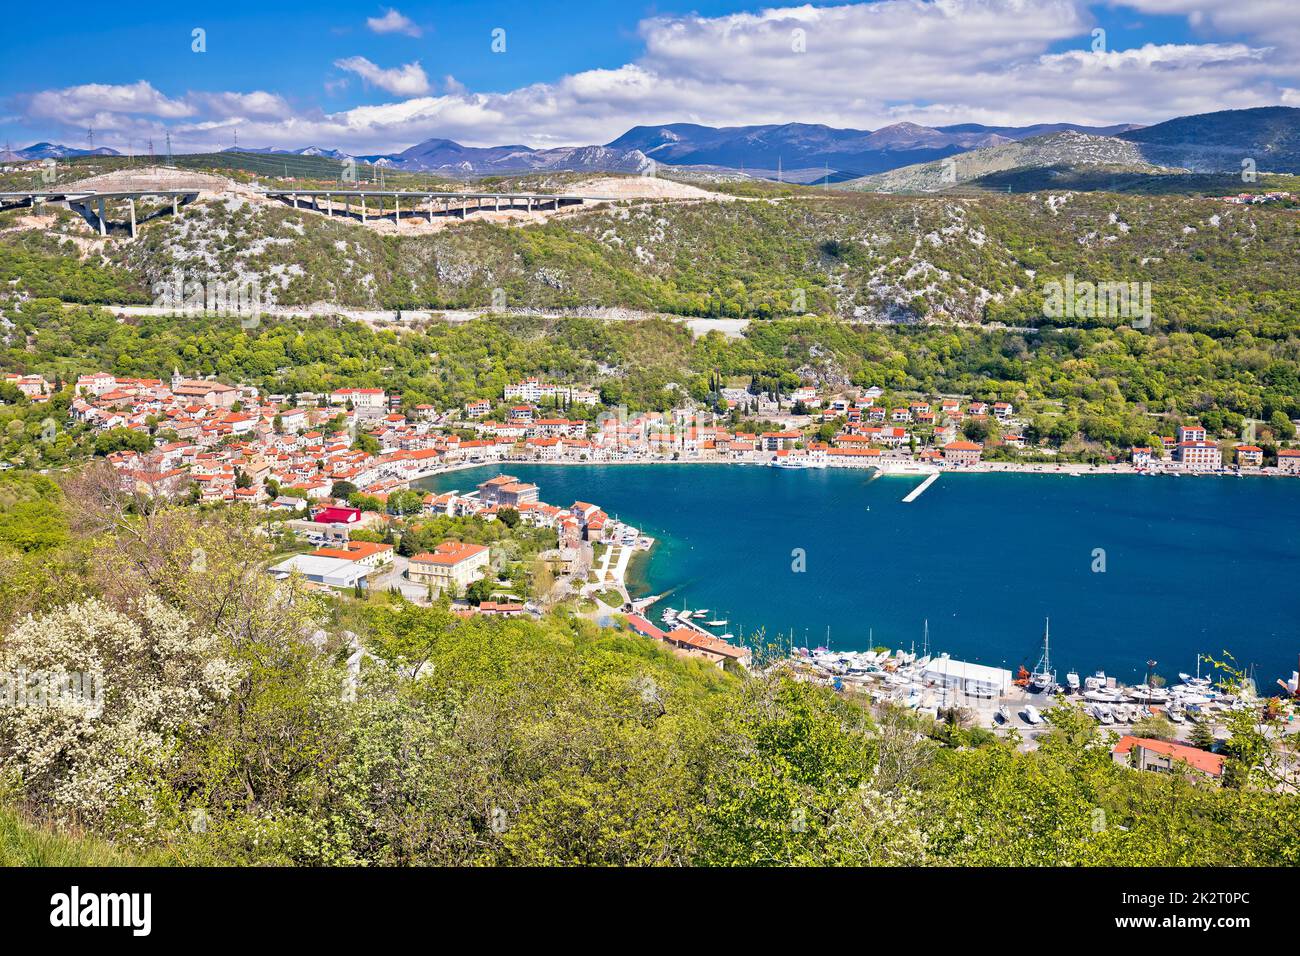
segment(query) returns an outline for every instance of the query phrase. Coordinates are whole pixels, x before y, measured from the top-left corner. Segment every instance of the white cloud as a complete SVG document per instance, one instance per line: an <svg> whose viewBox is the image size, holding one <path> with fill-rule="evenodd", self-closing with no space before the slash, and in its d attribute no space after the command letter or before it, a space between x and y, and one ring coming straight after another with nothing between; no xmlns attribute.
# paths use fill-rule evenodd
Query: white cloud
<svg viewBox="0 0 1300 956"><path fill-rule="evenodd" d="M395 9L389 7L382 17L372 17L367 19L367 27L373 32L378 34L399 33L412 37L419 37L423 34L421 28L408 18Z"/></svg>
<svg viewBox="0 0 1300 956"><path fill-rule="evenodd" d="M693 14L651 17L639 25L645 53L634 62L613 68L589 70L503 92L473 92L448 76L437 96L419 61L387 70L358 55L334 63L396 99L337 112L290 112L280 97L267 93L190 94L183 100L168 100L144 82L133 87L78 87L34 96L45 116L80 122L88 111L173 120L173 136L199 148L214 144L238 116L241 142L290 147L314 143L360 153L397 151L432 135L477 145L517 142L537 146L607 142L632 125L688 121L716 126L798 121L870 129L901 121L938 125L966 122L1007 125L1062 121L1101 125L1122 122L1149 123L1198 112L1297 102L1299 41L1291 45L1291 27L1271 22L1256 9L1282 9L1287 0L1218 5L1210 0L1115 0L1116 5L1154 14L1199 15L1203 42L1156 44L1093 53L1090 32L1096 24L1086 0L878 0L832 7L796 6L710 17Z"/></svg>
<svg viewBox="0 0 1300 956"><path fill-rule="evenodd" d="M426 75L418 60L396 68L384 69L362 56L354 56L334 61L335 67L357 74L370 84L398 96L418 96L429 92L430 86Z"/></svg>
<svg viewBox="0 0 1300 956"><path fill-rule="evenodd" d="M130 85L87 84L36 93L28 99L27 114L37 118L54 120L76 124L98 114L134 114L169 119L178 119L193 115L194 109L184 101L168 99L145 80Z"/></svg>
<svg viewBox="0 0 1300 956"><path fill-rule="evenodd" d="M256 91L249 93L226 92L214 93L199 93L191 94L189 99L204 106L207 112L223 117L287 118L292 112L291 106L279 95L263 91Z"/></svg>

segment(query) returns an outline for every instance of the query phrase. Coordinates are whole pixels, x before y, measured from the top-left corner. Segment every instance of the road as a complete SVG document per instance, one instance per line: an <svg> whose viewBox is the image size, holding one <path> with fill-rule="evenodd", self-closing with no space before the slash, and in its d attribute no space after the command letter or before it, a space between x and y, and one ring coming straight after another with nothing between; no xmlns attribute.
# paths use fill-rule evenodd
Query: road
<svg viewBox="0 0 1300 956"><path fill-rule="evenodd" d="M657 318L685 325L697 338L716 330L728 338L741 339L750 323L749 319L697 318L615 308L604 308L568 313L518 309L446 310L402 310L399 323L393 310L366 310L326 303L314 303L307 306L276 306L263 309L260 316L268 320L295 318L341 317L374 326L411 325L418 322L438 319L454 324L467 323L493 314L553 319L572 317L592 318L601 321L642 321ZM167 306L109 304L101 307L122 316L165 316L177 314L177 309Z"/></svg>

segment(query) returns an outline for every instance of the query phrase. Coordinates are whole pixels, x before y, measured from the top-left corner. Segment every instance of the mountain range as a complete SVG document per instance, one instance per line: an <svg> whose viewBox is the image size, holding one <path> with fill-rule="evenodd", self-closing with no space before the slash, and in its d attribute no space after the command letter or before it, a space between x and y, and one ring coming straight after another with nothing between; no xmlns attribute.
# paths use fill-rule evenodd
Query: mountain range
<svg viewBox="0 0 1300 956"><path fill-rule="evenodd" d="M1023 127L986 127L975 124L937 128L902 122L875 130L840 129L818 124L795 123L716 128L687 122L656 126L637 126L604 145L539 149L520 144L472 148L441 137L427 140L399 153L356 157L363 161L404 171L431 172L454 176L474 176L535 171L646 172L654 164L746 171L756 176L806 182L826 177L838 181L1065 129L1107 135L1133 129L1131 125L1100 127L1054 124Z"/></svg>
<svg viewBox="0 0 1300 956"><path fill-rule="evenodd" d="M1245 170L1300 174L1300 108L1266 107L1186 116L1148 127L1123 129L1114 135L1098 135L1070 129L972 150L955 157L909 165L852 180L844 185L871 191L935 191L1013 170L1037 169L1074 170L1096 168L1160 174L1175 172L1240 174Z"/></svg>
<svg viewBox="0 0 1300 956"><path fill-rule="evenodd" d="M657 164L781 179L792 182L848 181L853 188L892 190L931 190L1018 168L1111 166L1143 171L1239 172L1250 162L1259 171L1300 173L1300 108L1263 107L1186 116L1145 127L1123 124L1102 127L1060 123L1025 126L988 126L972 123L933 127L903 122L872 130L843 129L817 124L795 123L726 127L681 123L634 127L606 144L538 149L520 144L473 148L445 138L430 138L398 153L354 156L356 160L396 170L466 177L546 171L645 173ZM87 155L91 152L45 142L5 155L11 161ZM240 147L236 152L345 159L350 155L338 149L311 146L295 149ZM97 155L121 155L103 146L93 151Z"/></svg>

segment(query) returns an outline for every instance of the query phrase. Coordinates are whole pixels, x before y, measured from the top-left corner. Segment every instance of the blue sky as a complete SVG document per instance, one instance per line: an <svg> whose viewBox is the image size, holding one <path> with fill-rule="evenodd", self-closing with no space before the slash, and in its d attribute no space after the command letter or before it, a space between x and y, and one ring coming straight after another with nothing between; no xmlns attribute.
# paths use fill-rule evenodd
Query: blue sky
<svg viewBox="0 0 1300 956"><path fill-rule="evenodd" d="M876 0L866 3L766 7L740 2L577 3L448 1L433 4L312 2L161 5L72 1L51 14L37 3L13 7L0 40L0 134L17 147L42 138L84 147L87 125L96 128L95 142L123 149L168 130L181 149L245 145L339 147L355 153L391 151L435 135L475 145L518 142L539 146L609 141L631 125L687 121L715 125L799 121L874 129L892 122L1013 124L1051 121L1148 123L1186 113L1271 104L1300 105L1300 32L1289 0L1177 0ZM206 51L192 50L194 28L205 31ZM505 52L494 52L492 30L504 29Z"/></svg>

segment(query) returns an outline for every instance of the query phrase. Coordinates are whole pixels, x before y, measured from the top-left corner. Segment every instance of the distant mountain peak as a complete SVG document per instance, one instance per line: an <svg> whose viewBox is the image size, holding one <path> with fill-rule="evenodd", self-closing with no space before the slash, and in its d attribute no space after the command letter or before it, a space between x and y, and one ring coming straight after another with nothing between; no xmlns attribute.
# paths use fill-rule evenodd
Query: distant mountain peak
<svg viewBox="0 0 1300 956"><path fill-rule="evenodd" d="M25 161L41 159L55 159L82 156L121 156L120 152L108 147L98 147L92 150L82 149L46 142L40 142L13 152Z"/></svg>

